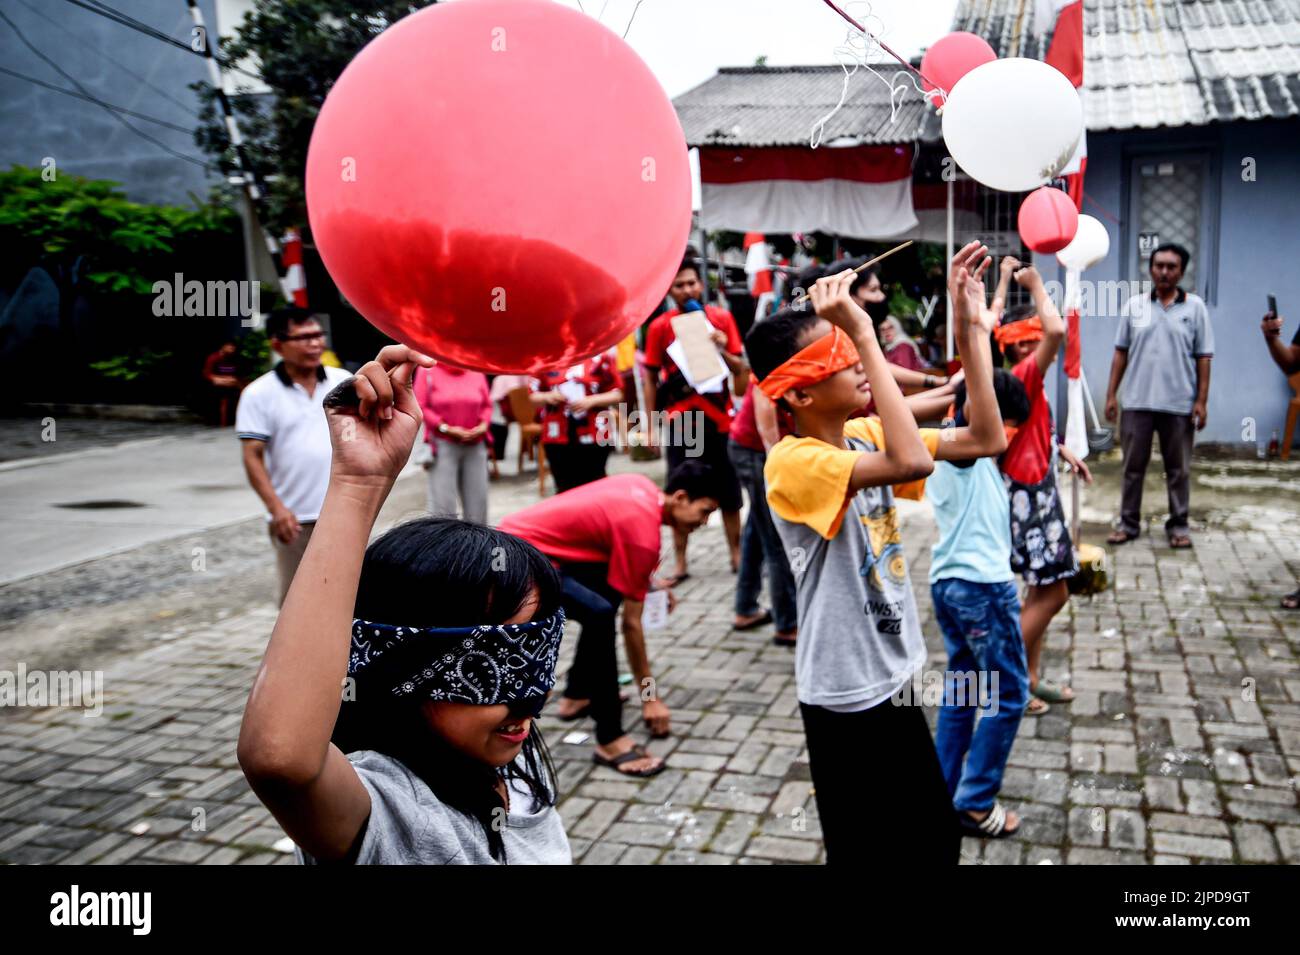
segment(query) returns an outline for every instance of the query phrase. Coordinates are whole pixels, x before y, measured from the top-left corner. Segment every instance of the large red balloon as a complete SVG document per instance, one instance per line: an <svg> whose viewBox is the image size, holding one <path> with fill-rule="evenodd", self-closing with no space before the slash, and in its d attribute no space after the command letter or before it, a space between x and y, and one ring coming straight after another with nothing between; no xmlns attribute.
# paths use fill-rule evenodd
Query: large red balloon
<svg viewBox="0 0 1300 955"><path fill-rule="evenodd" d="M980 36L967 32L958 31L945 35L926 50L920 66L920 71L931 83L927 85L927 91L936 108L944 105L944 99L935 89L949 93L957 82L969 72L979 66L997 59L996 54L990 45Z"/></svg>
<svg viewBox="0 0 1300 955"><path fill-rule="evenodd" d="M1021 239L1033 251L1045 254L1055 253L1066 247L1073 239L1078 229L1078 210L1067 194L1061 190L1044 186L1030 193L1022 203L1018 216L1018 228Z"/></svg>
<svg viewBox="0 0 1300 955"><path fill-rule="evenodd" d="M479 371L521 373L566 366L617 344L652 312L665 294L683 254L690 228L691 190L687 148L673 106L646 65L616 34L579 12L545 0L463 0L429 7L401 20L365 47L339 77L316 120L307 161L306 190L312 234L330 274L348 301L385 334L452 364Z"/></svg>

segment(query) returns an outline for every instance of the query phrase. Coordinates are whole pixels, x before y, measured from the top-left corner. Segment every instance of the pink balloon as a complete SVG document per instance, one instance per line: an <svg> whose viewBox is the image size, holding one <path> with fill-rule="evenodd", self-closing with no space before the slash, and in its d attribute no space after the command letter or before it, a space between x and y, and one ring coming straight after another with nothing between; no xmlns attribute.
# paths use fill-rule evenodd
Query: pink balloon
<svg viewBox="0 0 1300 955"><path fill-rule="evenodd" d="M1018 216L1018 228L1021 239L1033 251L1045 254L1055 253L1066 247L1073 239L1078 229L1078 210L1066 193L1058 189L1044 186L1030 193L1022 203Z"/></svg>
<svg viewBox="0 0 1300 955"><path fill-rule="evenodd" d="M687 146L673 106L649 68L617 34L576 10L541 0L466 0L427 7L399 21L366 46L340 75L319 113L307 158L306 191L311 232L325 264L344 297L384 334L456 366L491 373L529 373L571 365L618 343L653 311L667 291L686 247L691 220L691 185Z"/></svg>
<svg viewBox="0 0 1300 955"><path fill-rule="evenodd" d="M941 107L944 101L938 92L931 92L937 88L950 93L954 85L969 72L979 66L997 59L994 49L981 37L968 32L953 32L941 38L927 49L921 62L920 71L931 82L926 88L935 107Z"/></svg>

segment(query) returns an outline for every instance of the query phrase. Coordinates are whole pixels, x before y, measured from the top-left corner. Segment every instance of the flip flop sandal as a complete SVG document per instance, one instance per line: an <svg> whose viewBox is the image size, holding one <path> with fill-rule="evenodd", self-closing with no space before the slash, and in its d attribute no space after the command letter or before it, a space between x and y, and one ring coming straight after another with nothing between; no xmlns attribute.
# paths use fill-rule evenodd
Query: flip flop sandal
<svg viewBox="0 0 1300 955"><path fill-rule="evenodd" d="M958 811L961 828L964 834L979 838L990 839L1000 839L1013 836L1019 832L1019 825L1014 829L1006 829L1008 819L1006 811L1000 803L996 802L991 810L983 820L976 822L966 811Z"/></svg>
<svg viewBox="0 0 1300 955"><path fill-rule="evenodd" d="M773 637L773 643L778 646L787 647L794 647L797 642L797 637L792 637L780 635L778 634Z"/></svg>
<svg viewBox="0 0 1300 955"><path fill-rule="evenodd" d="M556 714L561 721L572 722L579 720L589 715L591 708L591 704L589 703L569 715L564 715Z"/></svg>
<svg viewBox="0 0 1300 955"><path fill-rule="evenodd" d="M681 573L665 578L665 582L669 588L671 588L689 579L691 575L688 573Z"/></svg>
<svg viewBox="0 0 1300 955"><path fill-rule="evenodd" d="M1280 602L1280 606L1284 609L1291 610L1295 610L1300 609L1300 589L1288 594L1283 596Z"/></svg>
<svg viewBox="0 0 1300 955"><path fill-rule="evenodd" d="M1173 549L1189 549L1193 546L1192 541L1189 536L1183 535L1172 535L1168 538L1169 546Z"/></svg>
<svg viewBox="0 0 1300 955"><path fill-rule="evenodd" d="M598 765L613 769L622 775L637 778L651 777L663 771L667 764L661 761L656 768L633 771L619 768L627 763L651 756L643 746L637 745L619 756L609 759L604 758L597 753L593 753L593 761Z"/></svg>
<svg viewBox="0 0 1300 955"><path fill-rule="evenodd" d="M1138 538L1139 534L1131 534L1127 532L1116 530L1106 537L1106 543L1118 546Z"/></svg>
<svg viewBox="0 0 1300 955"><path fill-rule="evenodd" d="M1050 706L1044 701L1036 697L1032 697L1025 709L1024 715L1035 717L1044 715L1050 711Z"/></svg>
<svg viewBox="0 0 1300 955"><path fill-rule="evenodd" d="M736 631L749 631L766 625L772 622L772 615L770 610L764 610L761 615L747 623L743 624L733 624L732 630Z"/></svg>
<svg viewBox="0 0 1300 955"><path fill-rule="evenodd" d="M1064 696L1063 688L1041 680L1035 689L1030 692L1040 700L1049 703L1067 704L1073 701L1073 697Z"/></svg>

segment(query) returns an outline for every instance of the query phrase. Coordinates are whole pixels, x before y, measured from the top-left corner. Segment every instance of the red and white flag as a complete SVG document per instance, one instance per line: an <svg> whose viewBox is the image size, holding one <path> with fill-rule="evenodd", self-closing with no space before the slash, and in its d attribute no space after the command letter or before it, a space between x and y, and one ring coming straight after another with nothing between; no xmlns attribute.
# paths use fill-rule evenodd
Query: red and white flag
<svg viewBox="0 0 1300 955"><path fill-rule="evenodd" d="M1059 70L1078 89L1082 89L1084 77L1083 18L1083 0L1036 0L1034 15L1035 30L1040 34L1052 33L1052 39L1044 61ZM1071 159L1061 173L1066 179L1067 191L1078 209L1082 209L1084 177L1087 159L1087 137L1085 128Z"/></svg>
<svg viewBox="0 0 1300 955"><path fill-rule="evenodd" d="M913 151L910 145L822 147L810 151L804 147L731 148L700 147L701 219L711 229L783 234L819 231L855 238L888 238L913 228L917 223L912 200Z"/></svg>

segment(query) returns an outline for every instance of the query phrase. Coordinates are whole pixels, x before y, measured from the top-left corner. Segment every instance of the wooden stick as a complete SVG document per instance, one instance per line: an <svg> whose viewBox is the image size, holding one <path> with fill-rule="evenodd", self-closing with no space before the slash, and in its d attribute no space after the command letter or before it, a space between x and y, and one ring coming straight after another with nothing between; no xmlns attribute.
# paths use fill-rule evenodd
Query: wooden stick
<svg viewBox="0 0 1300 955"><path fill-rule="evenodd" d="M892 255L914 244L914 240L908 240L903 243L863 263L852 270L855 273L859 273L870 266L875 264ZM792 307L796 307L802 304L808 300L809 296L805 293L792 303Z"/></svg>

